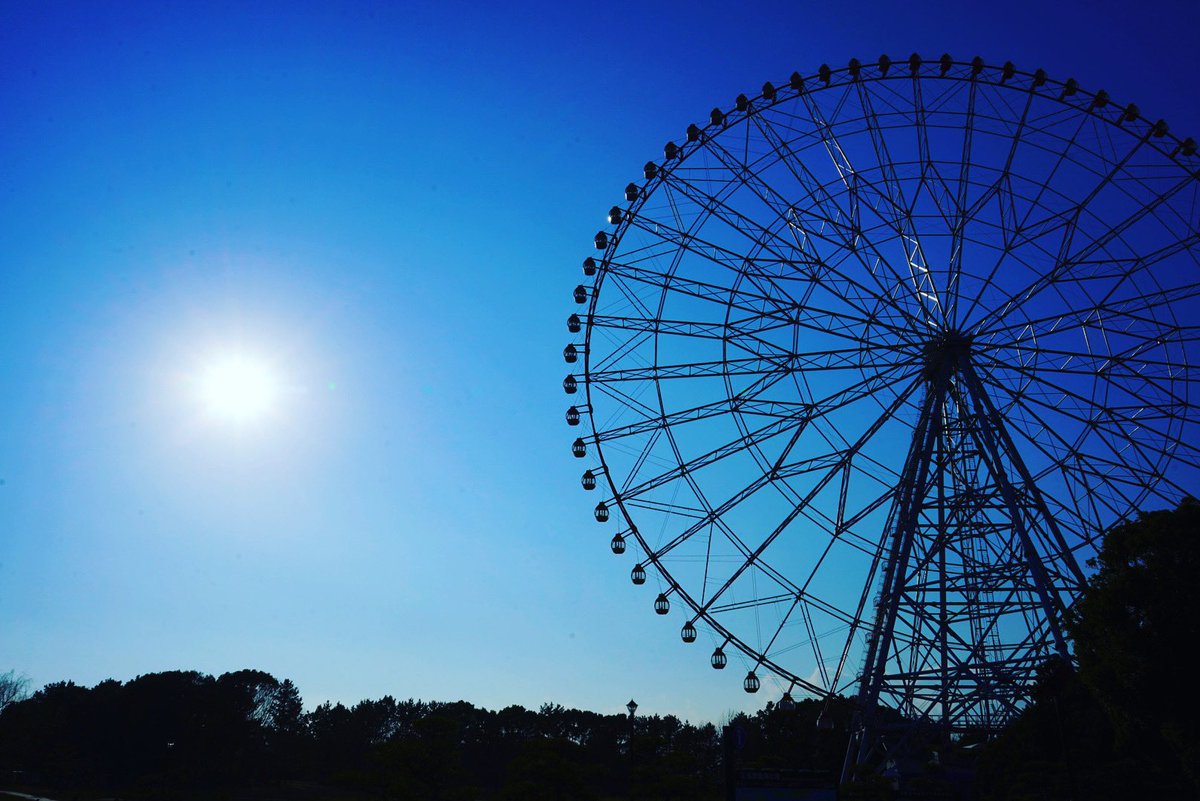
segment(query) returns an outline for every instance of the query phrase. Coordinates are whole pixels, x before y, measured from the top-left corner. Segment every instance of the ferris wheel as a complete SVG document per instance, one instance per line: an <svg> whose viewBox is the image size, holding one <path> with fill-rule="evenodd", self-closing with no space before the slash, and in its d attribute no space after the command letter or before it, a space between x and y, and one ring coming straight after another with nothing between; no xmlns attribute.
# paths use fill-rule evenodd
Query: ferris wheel
<svg viewBox="0 0 1200 801"><path fill-rule="evenodd" d="M851 743L859 762L875 747L872 711L882 705L955 734L996 732L1019 712L1044 661L1071 653L1062 622L1086 580L1086 565L1105 529L1143 510L1174 504L1196 486L1200 441L1195 411L1200 303L1200 162L1196 145L1100 91L983 61L925 60L915 56L794 75L717 109L645 167L595 238L596 256L585 259L564 356L571 372L564 380L584 488L597 496L593 516L612 531L610 550L631 561L631 583L657 585L653 611L678 615L683 642L710 640L713 669L740 657L748 693L770 677L789 697L855 694L864 713Z"/></svg>

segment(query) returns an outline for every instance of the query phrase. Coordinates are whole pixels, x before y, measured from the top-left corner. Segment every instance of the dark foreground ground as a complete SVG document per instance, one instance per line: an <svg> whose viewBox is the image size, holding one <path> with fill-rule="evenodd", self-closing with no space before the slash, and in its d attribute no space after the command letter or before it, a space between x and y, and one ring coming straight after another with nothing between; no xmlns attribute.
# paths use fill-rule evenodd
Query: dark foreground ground
<svg viewBox="0 0 1200 801"><path fill-rule="evenodd" d="M169 794L156 797L176 799L180 801L359 801L378 800L378 796L365 792L325 786L311 782L296 781L253 787L216 789L189 791L171 790ZM124 801L157 796L153 793L149 796L128 796L114 795L110 792L92 792L84 790L66 791L54 791L44 788L26 786L0 790L0 799L7 801L11 799L23 799L27 801Z"/></svg>

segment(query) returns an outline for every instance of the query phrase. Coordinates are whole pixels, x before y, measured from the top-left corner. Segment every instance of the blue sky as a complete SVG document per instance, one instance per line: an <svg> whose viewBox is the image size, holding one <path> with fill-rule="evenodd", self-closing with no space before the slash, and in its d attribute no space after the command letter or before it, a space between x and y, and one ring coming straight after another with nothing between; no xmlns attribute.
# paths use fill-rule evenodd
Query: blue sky
<svg viewBox="0 0 1200 801"><path fill-rule="evenodd" d="M1101 87L1182 135L1200 135L1200 96L1194 65L1200 3L1056 3L608 3L589 6L557 3L319 4L0 4L0 635L0 672L14 668L37 684L66 678L85 684L178 667L217 673L251 666L295 679L309 704L392 694L500 706L553 702L614 713L633 695L643 711L706 720L765 702L740 692L741 671L715 672L676 636L681 619L653 615L651 587L630 587L627 562L613 558L579 483L560 385L571 289L607 210L667 141L743 91L855 57L977 55ZM278 408L253 425L229 426L206 418L196 406L194 377L213 353L242 349L264 355L285 381Z"/></svg>

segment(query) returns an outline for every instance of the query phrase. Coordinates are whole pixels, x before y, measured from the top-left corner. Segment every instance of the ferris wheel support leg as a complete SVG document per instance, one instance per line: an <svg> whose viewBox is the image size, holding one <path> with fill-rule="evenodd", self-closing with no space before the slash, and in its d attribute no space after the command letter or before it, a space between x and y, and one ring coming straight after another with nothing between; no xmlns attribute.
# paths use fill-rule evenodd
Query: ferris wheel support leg
<svg viewBox="0 0 1200 801"><path fill-rule="evenodd" d="M1021 543L1027 568L1031 576L1051 634L1056 655L1069 660L1069 650L1060 624L1067 610L1060 593L1053 584L1026 524L1024 512L1017 498L1017 493L1005 469L997 435L1007 443L1009 457L1039 512L1053 532L1058 533L1037 488L1006 433L1002 420L988 398L978 377L969 366L964 371L968 391L979 409L987 418L990 425L983 428L979 437L988 467L995 479L1010 513L1014 528ZM1075 564L1068 550L1062 553L1070 565Z"/></svg>
<svg viewBox="0 0 1200 801"><path fill-rule="evenodd" d="M991 424L989 431L994 432L1010 459L1045 522L1063 560L1076 584L1075 590L1082 590L1086 583L1086 579L1047 504L1006 427L999 410L995 407L973 367L969 363L963 371L969 392Z"/></svg>
<svg viewBox="0 0 1200 801"><path fill-rule="evenodd" d="M926 490L934 447L940 435L942 414L946 393L932 386L927 390L904 470L898 484L899 492L893 508L893 531L875 623L872 629L865 666L857 697L858 711L843 767L841 781L851 780L855 768L869 758L873 745L872 739L875 734L874 713L886 671L894 626L905 581L905 573L915 537L921 502Z"/></svg>

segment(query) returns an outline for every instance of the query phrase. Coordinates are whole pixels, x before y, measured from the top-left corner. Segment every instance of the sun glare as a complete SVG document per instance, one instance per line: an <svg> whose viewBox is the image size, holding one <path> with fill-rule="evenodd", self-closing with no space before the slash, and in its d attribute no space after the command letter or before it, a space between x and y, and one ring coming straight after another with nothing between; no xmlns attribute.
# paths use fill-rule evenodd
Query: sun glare
<svg viewBox="0 0 1200 801"><path fill-rule="evenodd" d="M238 423L243 423L260 418L274 406L279 394L277 380L268 366L262 362L244 355L229 355L213 360L202 373L200 384L201 398L208 412L213 417Z"/></svg>

